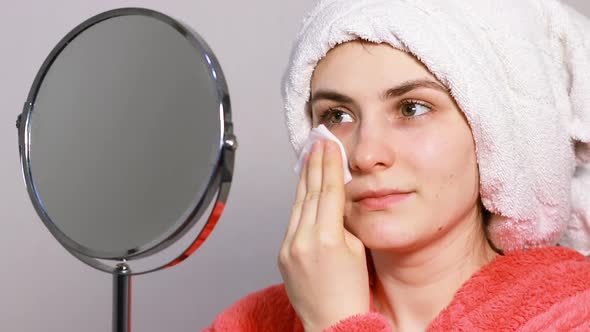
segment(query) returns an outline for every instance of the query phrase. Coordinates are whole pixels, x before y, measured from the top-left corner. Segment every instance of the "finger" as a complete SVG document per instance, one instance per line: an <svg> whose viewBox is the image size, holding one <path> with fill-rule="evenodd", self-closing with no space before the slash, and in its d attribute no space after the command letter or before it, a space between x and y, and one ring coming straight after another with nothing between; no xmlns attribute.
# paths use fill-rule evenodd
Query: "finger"
<svg viewBox="0 0 590 332"><path fill-rule="evenodd" d="M364 254L365 252L365 247L361 240L349 231L345 229L344 229L343 233L344 235L344 239L347 246L351 251L358 255Z"/></svg>
<svg viewBox="0 0 590 332"><path fill-rule="evenodd" d="M314 143L308 162L308 165L306 177L306 192L302 208L301 215L295 237L309 229L314 225L316 220L319 197L321 192L323 143L321 140Z"/></svg>
<svg viewBox="0 0 590 332"><path fill-rule="evenodd" d="M305 154L302 167L293 205L291 211L291 215L283 243L289 243L291 242L297 228L300 219L302 207L305 200L306 189L307 173L309 154Z"/></svg>
<svg viewBox="0 0 590 332"><path fill-rule="evenodd" d="M322 194L319 200L318 207L317 224L320 230L329 234L343 236L344 225L343 220L345 196L344 187L344 178L341 154L339 146L334 142L326 142L322 161L323 171L322 185L321 190Z"/></svg>

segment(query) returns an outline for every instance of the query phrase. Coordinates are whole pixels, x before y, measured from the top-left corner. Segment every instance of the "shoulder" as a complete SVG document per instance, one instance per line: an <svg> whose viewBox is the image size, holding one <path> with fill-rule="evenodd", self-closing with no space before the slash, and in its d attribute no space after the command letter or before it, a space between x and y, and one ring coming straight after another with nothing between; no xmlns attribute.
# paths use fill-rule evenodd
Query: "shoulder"
<svg viewBox="0 0 590 332"><path fill-rule="evenodd" d="M280 283L251 293L236 302L217 316L209 330L218 332L225 331L247 332L252 331L297 331L298 325L300 324L295 312L291 305L285 290L284 284Z"/></svg>
<svg viewBox="0 0 590 332"><path fill-rule="evenodd" d="M464 288L477 289L485 284L490 287L494 294L499 295L519 294L527 296L529 301L545 299L551 302L551 298L557 300L590 288L590 261L578 252L565 247L547 247L534 249L513 251L503 256L498 256L494 261L483 268L471 278Z"/></svg>
<svg viewBox="0 0 590 332"><path fill-rule="evenodd" d="M567 296L590 288L590 260L578 252L566 247L546 247L541 248L511 252L493 262L481 271L481 277L494 279L498 285L528 294L537 294L530 286L536 286L538 290L542 289L550 293L550 297Z"/></svg>
<svg viewBox="0 0 590 332"><path fill-rule="evenodd" d="M570 330L575 329L590 330L590 260L574 250L564 247L553 247L537 250L523 255L522 259L528 258L537 265L536 271L529 271L527 276L523 276L522 289L516 292L528 300L530 310L517 309L517 312L527 312L531 317L521 325L522 331L561 330Z"/></svg>
<svg viewBox="0 0 590 332"><path fill-rule="evenodd" d="M564 247L548 247L544 248L515 251L499 257L476 273L459 291L449 306L437 320L437 324L457 326L456 323L471 328L496 330L500 329L514 330L527 327L538 327L552 322L551 327L566 327L565 322L573 323L590 319L590 262L587 258L575 251ZM568 311L567 320L555 320L560 314L565 319L564 311Z"/></svg>

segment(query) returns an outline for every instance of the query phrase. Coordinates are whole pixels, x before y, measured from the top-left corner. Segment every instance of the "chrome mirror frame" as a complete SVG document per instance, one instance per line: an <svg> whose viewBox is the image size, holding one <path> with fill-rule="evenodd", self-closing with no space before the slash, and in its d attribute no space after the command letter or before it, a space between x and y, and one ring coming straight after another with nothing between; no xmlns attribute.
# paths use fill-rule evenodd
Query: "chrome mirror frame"
<svg viewBox="0 0 590 332"><path fill-rule="evenodd" d="M77 258L89 266L114 275L114 292L113 331L130 331L129 311L130 307L130 276L144 274L176 265L184 260L197 250L212 232L223 211L229 194L233 172L237 141L233 131L229 93L226 81L217 58L202 37L187 26L164 14L144 8L120 8L101 13L90 18L80 24L59 41L47 57L38 72L30 90L22 112L17 118L16 126L18 130L19 150L22 174L30 198L37 213L45 225L62 246ZM216 83L219 109L219 117L221 132L217 161L210 177L210 181L203 195L192 208L190 214L173 233L152 246L136 248L115 257L99 257L94 253L81 247L59 230L49 217L40 200L39 195L34 185L30 162L31 136L31 116L35 109L35 102L44 77L55 60L71 41L84 31L99 23L111 18L128 15L140 15L152 17L169 25L185 37L209 65L210 75ZM196 237L180 254L175 254L174 258L141 271L131 271L126 262L150 256L163 250L182 238L193 228L213 201L213 208ZM116 266L111 266L99 259L116 262Z"/></svg>

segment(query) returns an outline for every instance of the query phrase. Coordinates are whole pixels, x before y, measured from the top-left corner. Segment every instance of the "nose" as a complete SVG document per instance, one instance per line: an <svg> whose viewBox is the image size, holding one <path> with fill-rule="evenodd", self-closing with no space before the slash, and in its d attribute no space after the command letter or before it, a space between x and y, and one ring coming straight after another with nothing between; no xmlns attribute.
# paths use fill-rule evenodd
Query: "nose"
<svg viewBox="0 0 590 332"><path fill-rule="evenodd" d="M377 171L391 167L395 160L395 154L394 145L392 141L392 128L388 125L388 121L381 119L374 119L371 121L364 121L356 129L354 136L347 149L350 169L354 173L368 173Z"/></svg>

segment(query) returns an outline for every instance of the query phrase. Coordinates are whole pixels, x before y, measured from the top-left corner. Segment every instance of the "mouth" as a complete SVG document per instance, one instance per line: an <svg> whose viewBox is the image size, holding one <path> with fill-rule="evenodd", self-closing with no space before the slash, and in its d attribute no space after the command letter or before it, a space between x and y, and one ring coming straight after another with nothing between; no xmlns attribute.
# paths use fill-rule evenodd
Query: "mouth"
<svg viewBox="0 0 590 332"><path fill-rule="evenodd" d="M397 204L407 199L414 194L410 191L394 190L381 190L379 191L367 191L362 193L355 198L352 202L356 203L365 210L370 211L384 210Z"/></svg>

